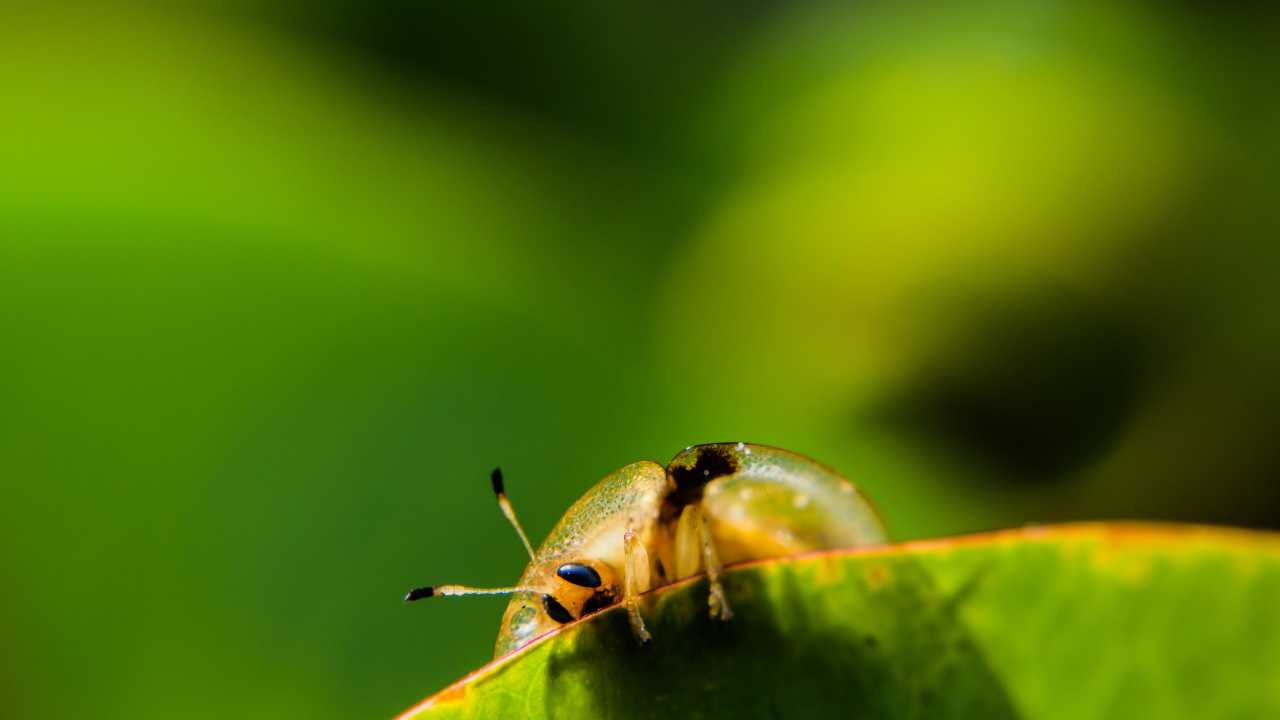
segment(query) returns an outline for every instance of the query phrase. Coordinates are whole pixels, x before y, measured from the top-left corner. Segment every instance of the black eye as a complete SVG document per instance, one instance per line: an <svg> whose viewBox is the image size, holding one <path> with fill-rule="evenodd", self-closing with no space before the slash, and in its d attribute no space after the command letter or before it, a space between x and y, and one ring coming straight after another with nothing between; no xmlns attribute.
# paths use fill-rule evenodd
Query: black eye
<svg viewBox="0 0 1280 720"><path fill-rule="evenodd" d="M570 622L574 620L571 614L550 594L543 594L542 598L544 607L549 617L555 621L562 624Z"/></svg>
<svg viewBox="0 0 1280 720"><path fill-rule="evenodd" d="M602 583L601 578L597 571L589 566L577 563L567 563L560 566L556 572L561 579L578 586L589 588L598 588Z"/></svg>

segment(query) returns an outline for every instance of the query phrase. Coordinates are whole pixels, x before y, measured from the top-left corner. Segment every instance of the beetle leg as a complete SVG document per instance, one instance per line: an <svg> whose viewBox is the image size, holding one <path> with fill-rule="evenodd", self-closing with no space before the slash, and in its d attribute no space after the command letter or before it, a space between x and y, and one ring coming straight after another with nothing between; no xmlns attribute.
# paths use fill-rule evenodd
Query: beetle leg
<svg viewBox="0 0 1280 720"><path fill-rule="evenodd" d="M633 633L637 641L643 644L651 639L639 610L638 596L649 584L649 561L647 552L637 536L634 528L628 525L624 538L624 553L625 557L623 602L626 609Z"/></svg>
<svg viewBox="0 0 1280 720"><path fill-rule="evenodd" d="M702 569L703 559L701 534L702 516L700 507L696 505L688 505L683 508L676 525L674 539L674 579L682 579L696 575Z"/></svg>
<svg viewBox="0 0 1280 720"><path fill-rule="evenodd" d="M694 506L699 516L696 523L700 537L703 561L709 582L709 610L711 617L726 621L732 619L732 614L724 592L722 580L722 567L716 551L709 524L702 512L701 506Z"/></svg>
<svg viewBox="0 0 1280 720"><path fill-rule="evenodd" d="M727 620L732 617L724 592L721 578L722 569L701 504L691 504L684 507L676 526L674 542L675 550L676 580L692 576L705 569L709 583L709 609L711 617Z"/></svg>

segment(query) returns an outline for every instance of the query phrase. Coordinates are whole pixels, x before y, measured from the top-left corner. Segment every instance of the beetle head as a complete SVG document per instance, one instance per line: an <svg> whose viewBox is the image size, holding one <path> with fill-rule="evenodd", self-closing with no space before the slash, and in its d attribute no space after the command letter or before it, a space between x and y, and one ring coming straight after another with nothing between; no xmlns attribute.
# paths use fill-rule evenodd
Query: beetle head
<svg viewBox="0 0 1280 720"><path fill-rule="evenodd" d="M608 564L594 560L579 559L568 562L560 563L555 568L556 582L554 596L560 603L576 619L612 604L621 595L616 574Z"/></svg>
<svg viewBox="0 0 1280 720"><path fill-rule="evenodd" d="M553 561L539 567L531 567L522 579L530 591L521 594L507 607L498 641L497 654L501 655L522 646L534 638L581 617L614 604L622 594L617 583L617 575L607 563L579 558L571 561Z"/></svg>

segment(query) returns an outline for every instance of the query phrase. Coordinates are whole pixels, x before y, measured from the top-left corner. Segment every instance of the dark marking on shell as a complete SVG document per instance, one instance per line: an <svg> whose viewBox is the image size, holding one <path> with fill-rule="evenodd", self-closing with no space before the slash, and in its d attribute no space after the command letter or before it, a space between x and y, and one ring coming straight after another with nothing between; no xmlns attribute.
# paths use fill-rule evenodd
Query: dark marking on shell
<svg viewBox="0 0 1280 720"><path fill-rule="evenodd" d="M740 467L737 460L722 446L705 446L697 449L697 454L692 466L672 465L668 467L668 474L675 488L665 497L661 514L664 520L678 516L680 510L685 506L699 502L702 498L705 487L712 480L736 473Z"/></svg>

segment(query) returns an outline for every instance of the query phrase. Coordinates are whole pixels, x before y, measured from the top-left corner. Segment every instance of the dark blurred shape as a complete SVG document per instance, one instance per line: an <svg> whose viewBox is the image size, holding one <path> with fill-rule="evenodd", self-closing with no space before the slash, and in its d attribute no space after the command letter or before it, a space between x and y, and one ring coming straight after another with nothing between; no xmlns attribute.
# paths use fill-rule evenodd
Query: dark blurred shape
<svg viewBox="0 0 1280 720"><path fill-rule="evenodd" d="M1059 479L1088 465L1110 450L1120 433L1128 426L1152 365L1150 342L1139 325L1118 316L1115 310L1067 293L1033 289L1013 295L976 312L971 328L958 331L955 346L939 348L915 380L870 413L870 420L887 422L925 442L959 455L959 463L979 462L996 471L989 476L1013 483L1041 483Z"/></svg>
<svg viewBox="0 0 1280 720"><path fill-rule="evenodd" d="M419 3L402 0L368 3L349 0L328 0L299 7L285 5L271 10L275 22L311 33L367 57L409 84L429 83L502 104L566 128L631 147L664 146L678 140L678 127L701 98L728 50L752 28L782 8L776 0L752 0L736 3L708 0L672 5L617 3L488 4L459 1Z"/></svg>

